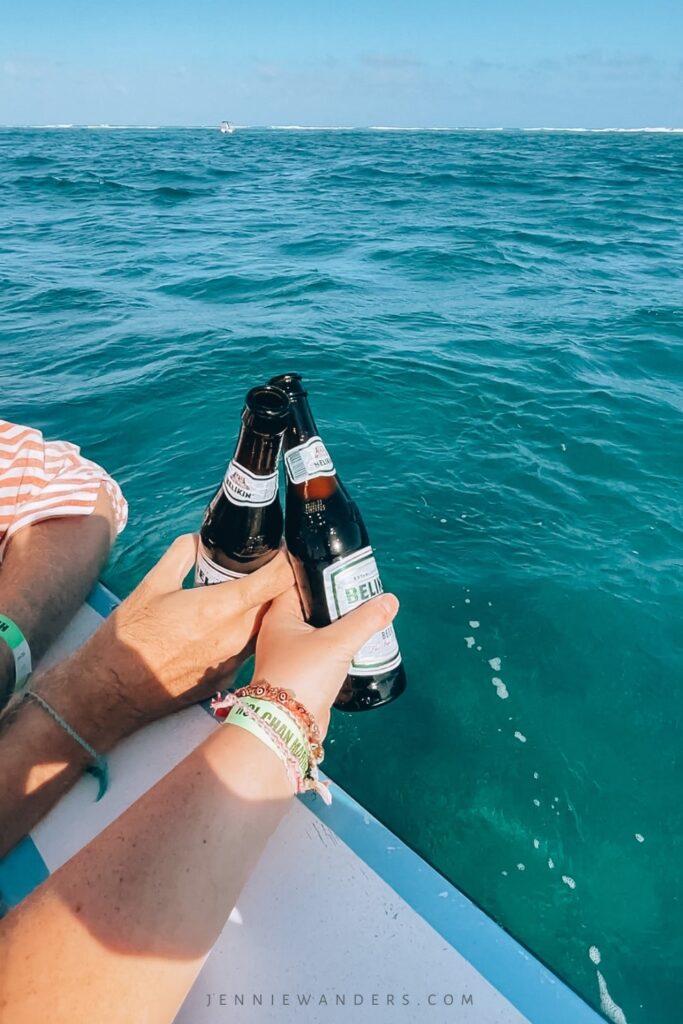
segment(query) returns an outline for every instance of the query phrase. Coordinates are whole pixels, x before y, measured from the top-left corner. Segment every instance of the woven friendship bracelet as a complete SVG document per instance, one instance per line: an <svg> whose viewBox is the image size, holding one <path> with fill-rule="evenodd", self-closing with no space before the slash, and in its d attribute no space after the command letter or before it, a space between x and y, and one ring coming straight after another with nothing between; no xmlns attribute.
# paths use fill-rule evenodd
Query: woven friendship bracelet
<svg viewBox="0 0 683 1024"><path fill-rule="evenodd" d="M233 706L228 715L227 721L232 722L245 714L244 705L251 707L266 724L270 726L280 737L291 754L296 757L300 765L302 773L306 775L309 765L309 744L302 731L298 722L283 709L270 701L248 697L240 697L240 706Z"/></svg>
<svg viewBox="0 0 683 1024"><path fill-rule="evenodd" d="M108 787L109 778L108 773L108 763L105 757L99 754L81 737L75 731L63 717L41 696L33 691L27 690L23 699L32 699L66 732L68 736L78 744L90 757L93 762L84 769L98 780L99 788L96 801L99 801L106 791Z"/></svg>
<svg viewBox="0 0 683 1024"><path fill-rule="evenodd" d="M225 719L225 724L233 724L253 734L267 746L275 752L285 764L289 780L295 793L300 791L304 773L297 758L290 751L284 741L268 723L264 722L258 712L233 694L227 694L226 700L230 698L230 711ZM243 714L239 717L233 715L234 709L239 709Z"/></svg>
<svg viewBox="0 0 683 1024"><path fill-rule="evenodd" d="M274 729L247 701L244 697L239 696L241 690L224 695L218 694L211 703L211 707L216 717L241 727L253 733L269 747L279 753L286 766L290 780L296 793L311 791L318 793L326 804L330 804L333 799L329 790L329 781L320 781L316 758L308 741L308 769L303 773L301 764ZM233 717L232 708L239 707L247 717ZM273 711L282 709L273 704ZM322 748L318 743L318 748L322 755ZM293 780L290 770L295 774ZM259 700L259 704L267 702Z"/></svg>
<svg viewBox="0 0 683 1024"><path fill-rule="evenodd" d="M23 633L13 620L4 614L0 614L0 637L9 647L13 655L15 670L14 692L19 691L24 685L32 672L32 664L30 647Z"/></svg>

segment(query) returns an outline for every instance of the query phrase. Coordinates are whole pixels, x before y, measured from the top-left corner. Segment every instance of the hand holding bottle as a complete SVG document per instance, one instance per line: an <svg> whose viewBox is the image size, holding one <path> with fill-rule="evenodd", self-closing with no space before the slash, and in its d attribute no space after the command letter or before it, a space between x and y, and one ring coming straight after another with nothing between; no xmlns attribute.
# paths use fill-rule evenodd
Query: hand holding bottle
<svg viewBox="0 0 683 1024"><path fill-rule="evenodd" d="M388 627L398 611L399 603L393 594L385 594L368 602L326 627L316 628L304 622L299 597L295 588L291 587L273 601L263 619L257 640L254 681L264 681L293 691L294 695L314 716L324 737L329 724L331 706L347 676L353 656L373 634Z"/></svg>
<svg viewBox="0 0 683 1024"><path fill-rule="evenodd" d="M72 664L71 678L81 678L89 697L88 704L98 701L97 682L117 690L121 733L210 696L249 653L250 645L270 600L293 586L293 575L285 554L281 551L263 568L243 578L214 586L183 590L182 582L196 559L198 536L190 534L179 536L139 585L66 664Z"/></svg>

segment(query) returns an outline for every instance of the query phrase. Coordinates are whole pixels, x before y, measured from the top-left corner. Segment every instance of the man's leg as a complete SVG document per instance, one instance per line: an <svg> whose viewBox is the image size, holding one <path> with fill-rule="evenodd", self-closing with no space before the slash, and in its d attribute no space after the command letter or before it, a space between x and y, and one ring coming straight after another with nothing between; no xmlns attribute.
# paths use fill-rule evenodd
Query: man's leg
<svg viewBox="0 0 683 1024"><path fill-rule="evenodd" d="M84 601L107 559L116 532L113 507L105 488L101 485L95 510L89 516L67 516L34 523L19 531L10 539L0 569L0 611L16 622L28 641L34 666L67 624ZM7 645L0 641L0 713L11 696L14 680L14 665L12 653Z"/></svg>

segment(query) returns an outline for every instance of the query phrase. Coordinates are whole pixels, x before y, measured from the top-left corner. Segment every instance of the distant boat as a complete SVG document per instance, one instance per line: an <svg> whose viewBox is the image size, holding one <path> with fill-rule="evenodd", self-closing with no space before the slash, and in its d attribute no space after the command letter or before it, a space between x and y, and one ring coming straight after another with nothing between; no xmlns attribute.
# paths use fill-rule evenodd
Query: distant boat
<svg viewBox="0 0 683 1024"><path fill-rule="evenodd" d="M219 128L221 133L226 134L232 134L235 130L233 124L229 122L224 120L220 124Z"/></svg>

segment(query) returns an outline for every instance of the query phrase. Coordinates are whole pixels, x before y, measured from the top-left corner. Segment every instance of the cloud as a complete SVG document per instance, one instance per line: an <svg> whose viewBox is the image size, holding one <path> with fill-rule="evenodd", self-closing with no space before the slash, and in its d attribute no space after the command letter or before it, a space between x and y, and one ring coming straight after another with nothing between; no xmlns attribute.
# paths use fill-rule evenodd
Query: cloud
<svg viewBox="0 0 683 1024"><path fill-rule="evenodd" d="M1 69L4 76L15 79L23 80L34 81L44 78L59 66L58 64L41 61L22 58L14 58L3 62Z"/></svg>
<svg viewBox="0 0 683 1024"><path fill-rule="evenodd" d="M378 53L367 53L360 56L360 63L365 66L375 69L386 70L395 70L414 69L424 67L424 63L413 56L404 54Z"/></svg>

